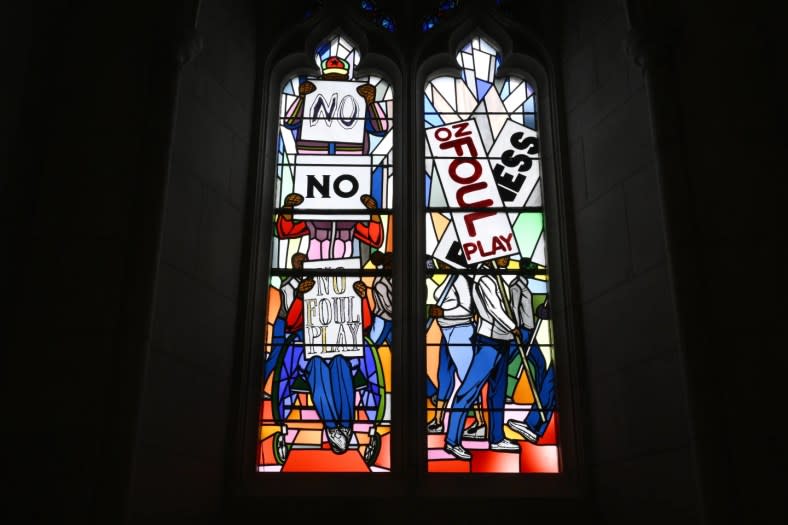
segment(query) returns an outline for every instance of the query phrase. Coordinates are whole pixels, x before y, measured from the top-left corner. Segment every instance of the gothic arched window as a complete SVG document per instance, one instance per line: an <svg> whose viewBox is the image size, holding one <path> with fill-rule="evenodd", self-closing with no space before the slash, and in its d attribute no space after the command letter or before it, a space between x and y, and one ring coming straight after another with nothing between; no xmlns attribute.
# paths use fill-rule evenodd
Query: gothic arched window
<svg viewBox="0 0 788 525"><path fill-rule="evenodd" d="M456 56L462 76L440 76L429 81L424 90L424 123L427 143L425 168L427 293L430 304L426 335L426 355L431 418L428 424L428 471L433 472L560 472L556 433L556 385L548 294L548 278L535 91L531 82L512 76L497 76L501 55L485 38L471 38Z"/></svg>
<svg viewBox="0 0 788 525"><path fill-rule="evenodd" d="M268 289L262 401L260 407L258 469L263 472L386 471L390 470L390 440L392 296L391 266L393 249L393 109L394 99L391 86L379 76L355 74L361 56L356 46L339 34L322 41L315 53L316 73L289 78L280 93L273 200L276 209L270 251L270 284Z"/></svg>
<svg viewBox="0 0 788 525"><path fill-rule="evenodd" d="M454 473L473 492L504 495L567 495L578 482L571 391L571 321L566 307L569 276L559 136L555 122L554 73L541 62L549 59L528 35L481 11L459 11L426 26L417 22L411 30L394 12L378 11L375 2L362 2L362 9L316 14L273 48L265 65L258 184L255 206L255 245L251 248L256 286L246 330L249 403L244 435L242 477L272 494L287 494L302 482L332 494L342 494L346 485L327 483L335 471L352 481L354 493L376 495L381 486L394 493L425 486L437 494L450 490L437 473Z"/></svg>

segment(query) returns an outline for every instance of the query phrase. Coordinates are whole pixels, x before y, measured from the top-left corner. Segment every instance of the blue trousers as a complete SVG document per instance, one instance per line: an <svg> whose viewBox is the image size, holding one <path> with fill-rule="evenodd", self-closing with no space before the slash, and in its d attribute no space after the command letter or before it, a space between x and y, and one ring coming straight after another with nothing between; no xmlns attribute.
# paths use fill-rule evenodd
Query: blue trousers
<svg viewBox="0 0 788 525"><path fill-rule="evenodd" d="M317 413L327 428L345 427L351 428L354 408L355 392L353 387L351 366L347 358L341 355L337 355L329 360L325 360L319 357L309 359L305 369L307 379L312 393L312 397Z"/></svg>
<svg viewBox="0 0 788 525"><path fill-rule="evenodd" d="M525 424L538 436L542 436L546 430L556 405L555 380L555 369L551 366L547 368L543 352L535 340L526 359L534 372L534 389L539 397L545 418L542 420L535 404L524 420ZM529 329L521 328L521 338L525 345L531 336ZM513 342L510 351L510 360L518 353L515 342Z"/></svg>
<svg viewBox="0 0 788 525"><path fill-rule="evenodd" d="M437 390L436 386L432 382L428 376L426 379L426 397L430 398L435 395L437 394Z"/></svg>
<svg viewBox="0 0 788 525"><path fill-rule="evenodd" d="M265 360L264 368L263 385L267 382L268 378L275 366L284 345L286 337L285 328L286 323L284 318L277 318L274 323L273 326L271 349L270 353Z"/></svg>
<svg viewBox="0 0 788 525"><path fill-rule="evenodd" d="M475 334L472 338L475 350L467 375L460 385L454 399L447 429L446 444L455 445L460 443L467 413L474 401L478 397L485 382L489 382L488 389L488 407L490 411L490 418L488 435L490 443L497 443L504 439L503 426L503 409L505 402L508 358L511 344L509 340L498 340ZM500 411L494 407L501 407Z"/></svg>
<svg viewBox="0 0 788 525"><path fill-rule="evenodd" d="M453 392L455 383L455 372L462 382L467 373L473 354L471 339L474 333L474 325L469 323L440 329L442 334L439 350L438 377L438 392L437 399L447 401Z"/></svg>
<svg viewBox="0 0 788 525"><path fill-rule="evenodd" d="M393 324L393 320L386 320L379 317L375 317L370 332L370 337L378 348L382 345L384 341L391 345L391 335Z"/></svg>

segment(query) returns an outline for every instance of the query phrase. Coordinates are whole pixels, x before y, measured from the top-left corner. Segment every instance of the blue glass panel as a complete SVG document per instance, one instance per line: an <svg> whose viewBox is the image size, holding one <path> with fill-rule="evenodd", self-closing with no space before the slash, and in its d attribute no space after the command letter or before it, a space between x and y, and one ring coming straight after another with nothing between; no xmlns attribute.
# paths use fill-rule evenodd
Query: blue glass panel
<svg viewBox="0 0 788 525"><path fill-rule="evenodd" d="M503 87L501 91L501 98L504 99L509 96L510 92L510 84L509 79L506 79L503 84Z"/></svg>
<svg viewBox="0 0 788 525"><path fill-rule="evenodd" d="M317 54L321 56L322 57L328 53L329 53L330 49L330 42L325 42L317 48Z"/></svg>
<svg viewBox="0 0 788 525"><path fill-rule="evenodd" d="M534 114L526 114L525 117L525 125L530 128L535 130L536 129L536 125L535 118Z"/></svg>
<svg viewBox="0 0 788 525"><path fill-rule="evenodd" d="M442 118L438 115L436 110L425 94L424 101L425 121L428 127L437 126L444 124Z"/></svg>
<svg viewBox="0 0 788 525"><path fill-rule="evenodd" d="M382 190L383 186L383 168L379 166L374 171L372 175L372 181L371 194L374 199L382 206L383 200Z"/></svg>
<svg viewBox="0 0 788 525"><path fill-rule="evenodd" d="M486 94L492 86L492 84L486 81L481 80L477 79L476 82L477 100L482 100Z"/></svg>
<svg viewBox="0 0 788 525"><path fill-rule="evenodd" d="M430 194L431 190L431 178L429 175L425 174L425 203L429 203Z"/></svg>
<svg viewBox="0 0 788 525"><path fill-rule="evenodd" d="M527 113L533 113L535 112L534 103L534 97L529 97L526 101L524 105L524 111Z"/></svg>

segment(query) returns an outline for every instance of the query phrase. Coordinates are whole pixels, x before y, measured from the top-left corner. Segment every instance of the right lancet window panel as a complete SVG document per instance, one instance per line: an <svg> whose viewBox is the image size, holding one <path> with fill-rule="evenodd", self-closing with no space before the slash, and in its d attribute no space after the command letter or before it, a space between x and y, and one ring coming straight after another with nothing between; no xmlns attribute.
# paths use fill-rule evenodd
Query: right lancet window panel
<svg viewBox="0 0 788 525"><path fill-rule="evenodd" d="M425 349L427 377L427 414L428 468L429 472L492 473L556 473L560 471L554 354L549 292L549 270L546 244L535 86L520 78L495 76L501 61L498 51L482 38L474 38L457 54L461 77L442 76L427 82L424 95L425 155L425 194L427 319Z"/></svg>

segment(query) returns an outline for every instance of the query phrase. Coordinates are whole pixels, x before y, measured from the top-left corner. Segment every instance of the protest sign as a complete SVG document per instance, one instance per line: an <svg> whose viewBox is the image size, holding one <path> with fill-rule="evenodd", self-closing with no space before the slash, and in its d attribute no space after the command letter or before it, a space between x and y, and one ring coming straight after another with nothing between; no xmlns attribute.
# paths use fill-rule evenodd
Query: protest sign
<svg viewBox="0 0 788 525"><path fill-rule="evenodd" d="M294 211L294 217L299 220L369 220L369 213L356 213L328 214L299 212L299 208L303 210L358 210L362 212L367 210L359 197L371 193L371 156L297 155L295 160L294 181L293 191L304 197L304 201Z"/></svg>
<svg viewBox="0 0 788 525"><path fill-rule="evenodd" d="M426 129L428 142L449 206L474 211L464 212L452 212L452 221L468 265L518 253L516 241L506 213L493 211L487 208L504 206L474 119Z"/></svg>
<svg viewBox="0 0 788 525"><path fill-rule="evenodd" d="M310 80L317 90L305 95L300 140L311 140L323 142L338 142L359 144L363 143L366 111L366 103L363 97L357 93L356 89L364 83L349 81L330 81Z"/></svg>
<svg viewBox="0 0 788 525"><path fill-rule="evenodd" d="M354 292L353 283L358 279L350 276L326 275L314 276L315 284L312 289L304 294L303 301L304 337L305 355L307 359L315 357L330 359L336 355L343 355L347 357L358 357L363 355L362 310L362 299ZM360 259L332 259L334 260L308 261L303 262L304 270L319 268L360 268Z"/></svg>

